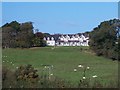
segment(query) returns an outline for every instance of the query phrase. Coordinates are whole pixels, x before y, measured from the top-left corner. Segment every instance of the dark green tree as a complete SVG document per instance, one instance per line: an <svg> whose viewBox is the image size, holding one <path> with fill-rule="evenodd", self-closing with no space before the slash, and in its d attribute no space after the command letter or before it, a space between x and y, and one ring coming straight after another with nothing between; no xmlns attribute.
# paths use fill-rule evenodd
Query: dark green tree
<svg viewBox="0 0 120 90"><path fill-rule="evenodd" d="M14 29L13 28L9 26L10 27L3 27L2 30L2 45L5 49L6 48L14 47L14 41L15 43L14 38L13 32L14 34Z"/></svg>
<svg viewBox="0 0 120 90"><path fill-rule="evenodd" d="M22 48L26 47L27 48L32 46L32 39L34 35L33 32L33 26L31 22L25 22L27 23L22 23L20 26L20 30L18 34L18 43L21 44L20 46L24 47Z"/></svg>
<svg viewBox="0 0 120 90"><path fill-rule="evenodd" d="M16 21L12 21L11 23L6 23L6 24L2 26L2 47L5 48L14 48L18 47L27 48L32 46L32 39L34 34L33 33L33 27L32 22L26 22L21 24Z"/></svg>
<svg viewBox="0 0 120 90"><path fill-rule="evenodd" d="M99 26L98 24L98 27L94 28L92 32L90 34L90 47L98 56L102 56L101 55L112 59L114 60L118 59L118 50L119 52L118 47L118 43L117 45L118 41L118 35L117 37L118 32L117 28L114 24L117 22L115 21L120 22L118 19L115 19L111 20L102 22Z"/></svg>
<svg viewBox="0 0 120 90"><path fill-rule="evenodd" d="M43 40L44 36L45 35L41 32L38 32L34 34L34 36L33 40L34 46L36 46L41 47L46 46L46 42Z"/></svg>

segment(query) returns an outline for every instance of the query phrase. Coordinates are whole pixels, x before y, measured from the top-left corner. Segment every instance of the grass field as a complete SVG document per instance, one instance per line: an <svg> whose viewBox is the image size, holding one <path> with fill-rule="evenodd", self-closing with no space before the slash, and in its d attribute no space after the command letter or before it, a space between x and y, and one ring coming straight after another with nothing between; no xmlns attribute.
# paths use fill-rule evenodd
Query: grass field
<svg viewBox="0 0 120 90"><path fill-rule="evenodd" d="M90 68L86 73L86 77L88 77L92 78L93 75L97 75L98 76L97 79L101 81L101 82L105 84L106 83L110 82L113 84L114 81L117 81L118 75L118 63L117 61L113 61L109 59L107 59L103 57L99 57L94 55L94 54L82 51L80 51L80 47L57 47L54 49L51 48L53 47L42 47L44 48L39 48L21 49L3 49L3 65L4 65L12 69L13 70L17 69L15 68L21 65L25 65L30 64L34 67L38 69L38 73L41 74L42 67L41 64L45 64L52 65L54 66L52 71L53 75L63 79L64 79L73 83L74 84L78 83L79 81L82 77L83 70L79 68L78 68L79 63L80 64L84 66L89 66ZM76 67L77 71L75 73L74 70ZM13 62L14 64L13 66L10 62ZM84 48L89 48L87 47L81 47ZM8 57L5 57L6 56ZM78 70L79 69L79 72Z"/></svg>

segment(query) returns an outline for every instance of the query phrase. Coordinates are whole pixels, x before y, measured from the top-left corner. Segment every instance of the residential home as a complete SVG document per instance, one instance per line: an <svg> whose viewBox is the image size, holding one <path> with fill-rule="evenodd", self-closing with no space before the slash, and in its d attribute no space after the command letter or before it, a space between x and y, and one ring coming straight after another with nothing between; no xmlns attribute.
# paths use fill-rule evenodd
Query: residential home
<svg viewBox="0 0 120 90"><path fill-rule="evenodd" d="M87 35L87 37L82 34L82 35L75 34L71 34L67 35L69 34L65 34L63 35L52 35L48 37L44 37L44 39L46 42L48 46L90 46L88 45L89 41L89 37Z"/></svg>

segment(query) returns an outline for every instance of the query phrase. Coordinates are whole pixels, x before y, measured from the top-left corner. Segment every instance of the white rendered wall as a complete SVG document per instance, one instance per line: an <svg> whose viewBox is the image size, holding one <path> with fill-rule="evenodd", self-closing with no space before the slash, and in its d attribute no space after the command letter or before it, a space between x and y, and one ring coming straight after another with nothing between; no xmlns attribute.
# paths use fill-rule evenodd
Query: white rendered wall
<svg viewBox="0 0 120 90"><path fill-rule="evenodd" d="M55 46L55 41L53 40L47 40L47 45L50 46Z"/></svg>

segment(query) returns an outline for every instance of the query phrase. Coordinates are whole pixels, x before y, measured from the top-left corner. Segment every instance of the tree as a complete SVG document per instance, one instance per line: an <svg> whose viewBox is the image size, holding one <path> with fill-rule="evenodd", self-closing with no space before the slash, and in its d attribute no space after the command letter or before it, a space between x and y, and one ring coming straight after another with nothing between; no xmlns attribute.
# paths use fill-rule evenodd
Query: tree
<svg viewBox="0 0 120 90"><path fill-rule="evenodd" d="M116 28L117 28L114 24L117 22L115 21L120 22L120 20L116 19L112 19L114 20L105 21L100 23L102 24L98 25L98 27L94 28L92 32L90 34L90 47L98 56L102 56L101 55L112 59L114 60L118 59L118 52L120 49L118 51L118 44L115 43L118 42L118 38L119 39L117 35L118 32Z"/></svg>
<svg viewBox="0 0 120 90"><path fill-rule="evenodd" d="M14 38L13 33L14 29L11 27L5 27L3 28L2 29L2 45L4 48L8 48L12 46L14 43L12 41L13 36Z"/></svg>
<svg viewBox="0 0 120 90"><path fill-rule="evenodd" d="M34 35L33 32L33 26L31 22L25 22L27 23L22 23L20 26L20 30L18 34L18 41L20 41L19 44L21 43L22 45L22 47L27 47L27 48L32 46L32 39Z"/></svg>
<svg viewBox="0 0 120 90"><path fill-rule="evenodd" d="M16 21L12 21L11 23L6 23L6 24L2 26L2 44L3 48L14 48L18 47L27 48L32 46L32 39L34 35L33 32L33 27L32 22L26 22L21 24Z"/></svg>
<svg viewBox="0 0 120 90"><path fill-rule="evenodd" d="M44 36L47 37L52 36L48 33L44 33Z"/></svg>
<svg viewBox="0 0 120 90"><path fill-rule="evenodd" d="M34 34L34 36L33 40L34 46L36 46L41 47L46 46L46 42L43 40L44 36L45 35L41 32L38 32Z"/></svg>
<svg viewBox="0 0 120 90"><path fill-rule="evenodd" d="M18 31L20 29L20 25L17 21L13 21L8 25L11 27L15 30Z"/></svg>

